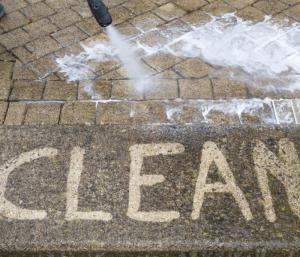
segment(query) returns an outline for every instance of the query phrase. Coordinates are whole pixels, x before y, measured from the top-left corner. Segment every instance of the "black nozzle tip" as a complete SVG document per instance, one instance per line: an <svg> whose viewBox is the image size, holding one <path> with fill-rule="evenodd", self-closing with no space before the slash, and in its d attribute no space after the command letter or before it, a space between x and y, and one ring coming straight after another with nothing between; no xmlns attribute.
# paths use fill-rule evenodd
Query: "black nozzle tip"
<svg viewBox="0 0 300 257"><path fill-rule="evenodd" d="M101 24L98 20L99 25L103 27L107 27L112 24L112 19L110 15L108 16L110 17L106 17L103 21L102 19Z"/></svg>
<svg viewBox="0 0 300 257"><path fill-rule="evenodd" d="M100 26L105 27L106 27L112 24L112 18L107 7L105 5L101 0L88 0L89 6L91 10L93 15L97 21Z"/></svg>

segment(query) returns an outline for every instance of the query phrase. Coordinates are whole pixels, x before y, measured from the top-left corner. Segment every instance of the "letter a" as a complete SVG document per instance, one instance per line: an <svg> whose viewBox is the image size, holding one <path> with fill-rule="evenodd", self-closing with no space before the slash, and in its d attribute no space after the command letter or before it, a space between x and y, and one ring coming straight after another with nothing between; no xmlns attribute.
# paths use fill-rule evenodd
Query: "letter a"
<svg viewBox="0 0 300 257"><path fill-rule="evenodd" d="M235 179L224 156L217 146L214 142L206 142L203 148L201 162L199 170L199 174L195 189L193 204L193 210L191 216L193 220L198 219L200 215L200 211L203 204L205 193L231 193L240 208L243 215L247 221L253 219L253 216L249 207L249 205L243 193L240 188L236 184ZM206 184L207 174L208 176L210 166L214 161L221 175L225 181L225 184L222 183Z"/></svg>

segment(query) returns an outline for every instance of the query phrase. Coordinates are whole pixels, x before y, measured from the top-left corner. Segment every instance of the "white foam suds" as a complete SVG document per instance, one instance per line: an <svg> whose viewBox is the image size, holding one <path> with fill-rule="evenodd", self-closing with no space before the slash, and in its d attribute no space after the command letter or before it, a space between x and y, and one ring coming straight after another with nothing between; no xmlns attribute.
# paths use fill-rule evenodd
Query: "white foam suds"
<svg viewBox="0 0 300 257"><path fill-rule="evenodd" d="M260 99L253 98L251 99L236 99L229 101L209 101L202 105L201 108L204 119L207 122L209 122L209 114L214 111L223 113L230 116L237 116L240 122L243 123L243 114L248 114L256 116L259 114L261 121L267 124L275 124L276 120L273 111L272 100L268 98ZM266 108L269 110L266 112Z"/></svg>
<svg viewBox="0 0 300 257"><path fill-rule="evenodd" d="M67 78L67 82L72 82L93 79L95 76L93 67L87 62L91 61L104 62L116 58L117 54L114 48L107 42L100 41L96 41L88 44L81 44L84 51L76 55L73 54L69 55L65 55L64 57L55 59L60 72L62 72Z"/></svg>
<svg viewBox="0 0 300 257"><path fill-rule="evenodd" d="M101 95L97 92L96 92L94 88L94 84L92 83L93 82L92 81L88 81L88 80L83 82L84 87L83 88L87 95L91 97L91 100L101 99Z"/></svg>
<svg viewBox="0 0 300 257"><path fill-rule="evenodd" d="M292 124L298 121L295 114L294 105L292 100L284 99L286 100L278 100L273 102L275 113L276 119L278 124Z"/></svg>
<svg viewBox="0 0 300 257"><path fill-rule="evenodd" d="M102 62L113 59L119 59L127 69L128 77L136 82L137 89L143 90L149 87L149 75L142 66L141 55L137 56L135 49L143 50L144 55L152 55L161 51L169 52L180 57L193 57L200 58L212 65L224 67L231 70L227 77L231 79L240 80L251 86L258 87L264 90L273 91L284 90L289 91L300 90L300 23L295 23L291 25L275 23L270 17L266 17L264 21L256 23L249 21L245 21L231 13L219 17L211 16L211 21L205 24L191 26L187 24L176 27L161 27L141 34L126 41L113 27L108 27L107 31L111 39L110 42L97 41L89 45L83 45L84 51L78 55L71 55L57 59L57 64L61 72L65 73L69 81L73 81L90 79L95 76L93 68L88 63L89 59L98 62ZM149 35L159 35L158 39L144 40Z"/></svg>
<svg viewBox="0 0 300 257"><path fill-rule="evenodd" d="M275 87L276 89L292 91L300 88L300 23L295 23L291 26L275 24L270 17L266 17L264 21L256 23L249 21L244 21L233 14L227 14L221 17L213 17L209 23L198 27L194 27L192 31L170 43L167 47L172 48L172 45L181 41L181 47L173 51L176 55L190 57L200 57L210 64L238 69L244 72L235 77L253 85L259 80L259 84L266 87L266 89L271 90Z"/></svg>
<svg viewBox="0 0 300 257"><path fill-rule="evenodd" d="M56 62L58 66L60 72L64 74L67 78L67 82L72 82L90 79L94 74L91 67L85 62L86 60L86 55L84 54L81 54L77 55L67 55L61 58L56 59Z"/></svg>
<svg viewBox="0 0 300 257"><path fill-rule="evenodd" d="M170 121L174 121L176 116L178 116L182 114L182 107L168 107L167 105L166 111L167 119Z"/></svg>
<svg viewBox="0 0 300 257"><path fill-rule="evenodd" d="M291 25L275 23L270 17L266 17L264 21L256 23L249 21L244 21L231 12L220 17L211 16L211 21L203 25L191 27L189 32L182 33L174 28L175 34L177 33L181 36L175 37L169 36L171 40L161 47L156 46L152 47L144 43L137 39L138 45L149 55L162 51L170 52L175 55L181 57L187 57L200 58L213 65L232 68L231 73L227 74L228 78L240 80L247 83L250 86L260 87L267 91L281 90L292 91L300 89L300 23L295 23ZM160 34L165 35L163 30Z"/></svg>
<svg viewBox="0 0 300 257"><path fill-rule="evenodd" d="M216 112L221 113L227 116L237 117L242 125L243 124L244 116L250 115L254 117L258 117L262 123L267 124L290 123L290 116L294 116L293 112L290 112L284 109L285 105L276 105L276 112L274 106L274 100L267 98L263 99L254 98L250 99L233 99L229 101L217 100L201 100L191 101L180 106L166 106L166 113L167 117L170 122L175 122L180 119L180 117L184 112L184 105L191 106L199 111L202 115L205 123L210 123L211 119L210 115ZM276 118L276 113L281 113L282 118L285 115L285 119L283 118L279 122L277 116Z"/></svg>

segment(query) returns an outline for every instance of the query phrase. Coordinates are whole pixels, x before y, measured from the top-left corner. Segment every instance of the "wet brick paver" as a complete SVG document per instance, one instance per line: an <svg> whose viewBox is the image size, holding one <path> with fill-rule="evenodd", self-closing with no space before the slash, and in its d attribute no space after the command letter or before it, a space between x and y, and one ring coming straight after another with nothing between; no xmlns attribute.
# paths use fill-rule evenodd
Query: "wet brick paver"
<svg viewBox="0 0 300 257"><path fill-rule="evenodd" d="M157 80L147 92L138 92L127 78L126 71L118 62L102 63L91 63L94 70L90 75L95 91L95 95L90 95L87 89L89 81L68 82L66 77L57 70L55 59L68 54L79 54L82 50L81 43L92 42L97 39L106 38L103 30L97 25L90 12L86 0L0 0L6 6L7 14L0 22L0 80L1 122L5 124L66 124L155 123L200 123L204 122L221 123L260 123L264 121L274 123L299 123L298 92L267 92L247 87L240 82L214 77L211 71L220 69L208 64L197 58L180 58L168 53L160 53L143 57L143 64ZM300 1L282 0L278 1L260 0L141 0L107 0L115 25L126 38L139 37L141 42L145 42L149 45L165 42L166 38L152 29L159 27L169 37L177 36L189 30L189 26L209 21L207 13L220 14L234 11L241 17L255 21L262 20L265 15L272 15L279 21L287 18L291 21L300 21ZM254 98L261 102L261 106L254 109L232 110L237 102ZM172 25L181 28L182 32L172 32ZM220 106L225 105L232 111L225 113ZM142 111L144 118L140 119L135 115L140 115L136 108ZM49 114L49 120L44 118ZM211 103L212 107L206 104Z"/></svg>

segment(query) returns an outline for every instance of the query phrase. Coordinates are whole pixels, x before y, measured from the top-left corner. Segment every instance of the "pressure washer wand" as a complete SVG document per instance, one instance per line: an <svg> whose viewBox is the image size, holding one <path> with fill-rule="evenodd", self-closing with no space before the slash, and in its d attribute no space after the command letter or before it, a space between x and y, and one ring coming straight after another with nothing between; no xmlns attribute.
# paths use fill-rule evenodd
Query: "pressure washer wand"
<svg viewBox="0 0 300 257"><path fill-rule="evenodd" d="M112 18L107 7L105 5L101 0L87 0L93 15L97 21L100 26L105 27L109 26L112 22Z"/></svg>

